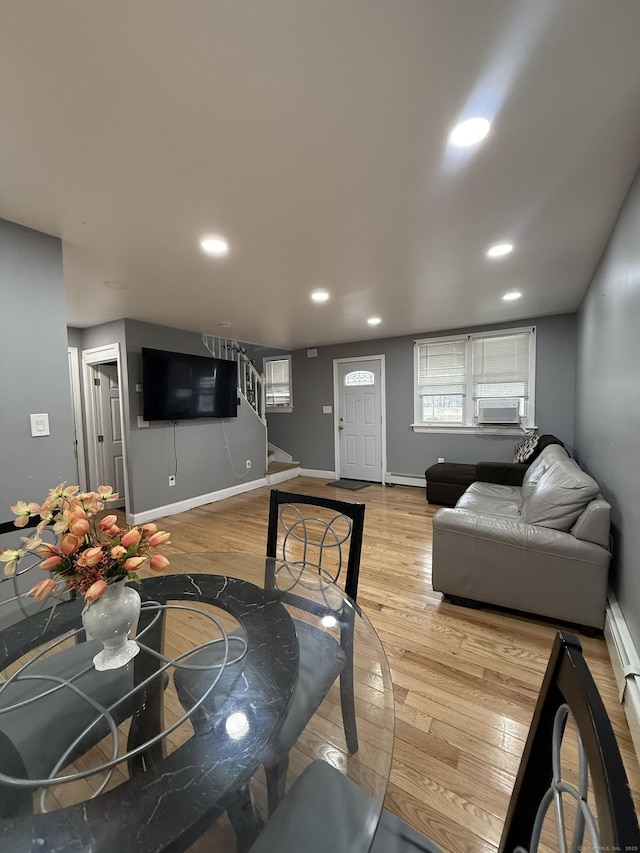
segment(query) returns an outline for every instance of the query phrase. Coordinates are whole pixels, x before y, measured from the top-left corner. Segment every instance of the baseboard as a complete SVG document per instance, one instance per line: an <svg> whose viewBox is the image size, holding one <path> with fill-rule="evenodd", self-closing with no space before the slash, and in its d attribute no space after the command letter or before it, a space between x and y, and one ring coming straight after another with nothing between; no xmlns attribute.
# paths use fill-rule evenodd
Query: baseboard
<svg viewBox="0 0 640 853"><path fill-rule="evenodd" d="M605 619L604 633L620 697L626 716L638 760L640 761L640 659L621 609L614 595L610 593Z"/></svg>
<svg viewBox="0 0 640 853"><path fill-rule="evenodd" d="M336 471L327 471L312 469L301 469L301 475L310 477L314 477L333 480L336 478Z"/></svg>
<svg viewBox="0 0 640 853"><path fill-rule="evenodd" d="M265 477L265 484L269 486L300 476L301 472L301 468L297 467L295 468L287 469L272 473L267 473Z"/></svg>
<svg viewBox="0 0 640 853"><path fill-rule="evenodd" d="M146 523L165 516L182 513L196 507L226 499L227 498L268 485L265 477L239 484L207 494L197 496L175 503L158 507L139 513L135 513L127 517L128 522L136 525Z"/></svg>
<svg viewBox="0 0 640 853"><path fill-rule="evenodd" d="M424 475L420 476L416 475L407 475L387 473L385 476L385 483L392 485L402 485L418 487L423 489L426 487L426 483Z"/></svg>

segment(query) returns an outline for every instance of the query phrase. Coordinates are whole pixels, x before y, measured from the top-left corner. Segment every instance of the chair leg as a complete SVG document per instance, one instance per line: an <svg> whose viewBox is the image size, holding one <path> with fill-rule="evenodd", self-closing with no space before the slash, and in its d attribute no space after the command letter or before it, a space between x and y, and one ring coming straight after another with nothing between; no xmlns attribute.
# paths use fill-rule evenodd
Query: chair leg
<svg viewBox="0 0 640 853"><path fill-rule="evenodd" d="M280 801L284 796L285 792L287 775L289 763L288 755L274 764L265 765L265 770L267 790L267 803L269 816L271 815Z"/></svg>
<svg viewBox="0 0 640 853"><path fill-rule="evenodd" d="M247 853L252 846L263 827L264 823L255 809L249 786L249 784L245 784L234 794L232 800L227 807L227 814L236 836L236 853Z"/></svg>
<svg viewBox="0 0 640 853"><path fill-rule="evenodd" d="M356 722L354 684L354 675L352 666L346 666L343 670L340 676L340 689L343 723L348 753L353 754L357 752L359 748Z"/></svg>

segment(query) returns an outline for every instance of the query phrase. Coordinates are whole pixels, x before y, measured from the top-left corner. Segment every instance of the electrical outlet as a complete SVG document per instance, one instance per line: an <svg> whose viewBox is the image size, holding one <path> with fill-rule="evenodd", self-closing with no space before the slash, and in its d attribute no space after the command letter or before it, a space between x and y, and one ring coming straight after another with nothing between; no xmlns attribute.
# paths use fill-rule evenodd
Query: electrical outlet
<svg viewBox="0 0 640 853"><path fill-rule="evenodd" d="M438 457L438 463L443 463L445 462L445 458L443 457Z"/></svg>
<svg viewBox="0 0 640 853"><path fill-rule="evenodd" d="M176 476L174 475L170 475L169 478L169 486L171 487L176 485Z"/></svg>
<svg viewBox="0 0 640 853"><path fill-rule="evenodd" d="M252 460L248 459L246 461L246 469L250 469L252 466Z"/></svg>

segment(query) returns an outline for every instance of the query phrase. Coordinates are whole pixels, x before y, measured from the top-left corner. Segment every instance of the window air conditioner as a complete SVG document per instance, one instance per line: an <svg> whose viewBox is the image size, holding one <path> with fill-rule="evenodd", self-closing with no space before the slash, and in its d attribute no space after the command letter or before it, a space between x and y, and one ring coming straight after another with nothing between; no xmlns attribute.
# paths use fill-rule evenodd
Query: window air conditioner
<svg viewBox="0 0 640 853"><path fill-rule="evenodd" d="M483 424L520 424L519 403L519 399L502 398L500 399L488 399L480 400L478 404L478 423Z"/></svg>

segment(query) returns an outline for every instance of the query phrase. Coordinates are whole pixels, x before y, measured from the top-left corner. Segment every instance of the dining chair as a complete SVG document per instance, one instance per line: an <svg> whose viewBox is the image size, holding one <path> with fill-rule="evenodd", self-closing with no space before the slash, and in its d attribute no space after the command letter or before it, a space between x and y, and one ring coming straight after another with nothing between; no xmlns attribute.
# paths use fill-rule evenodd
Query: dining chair
<svg viewBox="0 0 640 853"><path fill-rule="evenodd" d="M277 577L265 578L265 585L284 602L301 611L318 612L318 598L330 597L330 589L340 584L352 601L357 602L358 582L365 512L364 504L275 490L271 490L266 553L268 558L267 571L275 572L276 560L285 564ZM291 704L282 726L263 758L267 787L267 808L270 815L284 795L290 751L338 677L340 681L340 696L347 751L352 754L358 751L354 689L354 609L341 606L335 622L339 627L339 640L302 618L294 618L299 648L298 680ZM191 707L204 693L206 681L198 671L180 670L173 674L178 696L184 707ZM204 730L224 689L217 689L200 707L200 717L191 719L196 730ZM193 663L215 664L219 650L200 651L189 660ZM307 595L304 586L311 571L317 578L312 595ZM304 581L297 568L306 569ZM229 679L237 677L237 673L229 673Z"/></svg>
<svg viewBox="0 0 640 853"><path fill-rule="evenodd" d="M611 724L576 637L560 631L556 636L532 720L502 832L498 853L537 853L540 845L566 853L581 851L640 851L640 832L627 778ZM297 853L300 849L308 853L348 853L365 849L375 811L370 795L326 761L316 759L302 772L266 824L249 853ZM368 853L443 853L440 847L384 808Z"/></svg>
<svg viewBox="0 0 640 853"><path fill-rule="evenodd" d="M40 602L24 598L29 587L43 575L27 554L19 563L14 575L6 576L0 571L0 631L4 631L3 654L9 664L8 638L21 633L24 620L30 616L33 635L24 639L22 646L25 653L66 634L73 636L74 644L58 648L55 654L41 657L16 679L11 681L0 673L0 773L30 780L46 780L56 769L61 770L109 733L109 723L99 709L111 709L111 718L116 725L133 716L140 699L130 694L134 686L134 664L104 672L96 672L92 659L103 647L98 640L88 640L83 630L78 628L84 601L72 593L65 593L53 608L51 599ZM0 784L0 816L31 811L33 788L16 788ZM19 529L10 521L0 523L0 544L15 547L24 528ZM45 727L49 733L46 738L34 736ZM35 527L38 521L31 518L25 528ZM47 713L43 715L43 702L45 693Z"/></svg>

